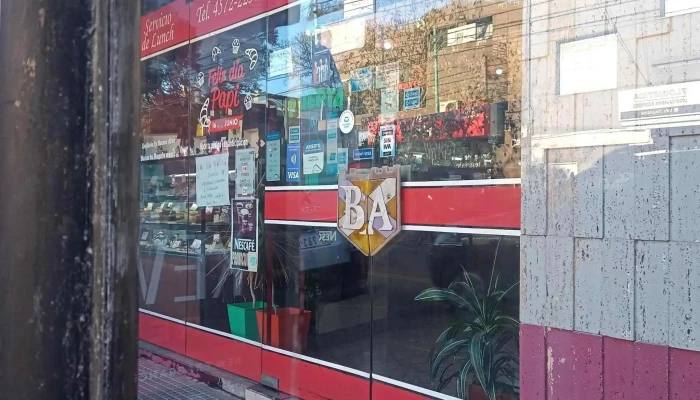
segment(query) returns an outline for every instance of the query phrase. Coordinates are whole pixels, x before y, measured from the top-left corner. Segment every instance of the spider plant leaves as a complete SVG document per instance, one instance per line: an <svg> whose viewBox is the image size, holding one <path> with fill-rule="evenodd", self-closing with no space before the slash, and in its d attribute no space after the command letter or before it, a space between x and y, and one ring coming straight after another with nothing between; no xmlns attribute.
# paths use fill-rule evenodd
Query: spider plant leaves
<svg viewBox="0 0 700 400"><path fill-rule="evenodd" d="M438 381L438 384L436 388L436 391L440 392L441 391L456 377L458 377L460 373L459 369L454 370L449 376L445 376L445 373L451 368L447 367L449 368L445 368Z"/></svg>
<svg viewBox="0 0 700 400"><path fill-rule="evenodd" d="M469 274L463 267L463 281L452 282L448 288L431 288L423 291L414 299L418 301L443 301L453 305L463 312L462 319L451 325L440 334L429 354L429 374L432 381L437 380L437 390L442 392L456 377L458 398L466 398L470 384L478 384L490 400L496 400L497 393L512 393L517 384L518 359L517 352L518 332L519 320L503 314L502 304L507 297L517 286L518 282L503 290L499 289L499 275L494 272L496 260L495 256L487 288L478 275Z"/></svg>
<svg viewBox="0 0 700 400"><path fill-rule="evenodd" d="M416 296L415 300L422 301L446 301L462 309L467 309L471 306L466 300L453 291L448 289L436 288L431 288L425 290Z"/></svg>
<svg viewBox="0 0 700 400"><path fill-rule="evenodd" d="M514 381L513 364L514 359L510 355L504 348L513 338L514 334L508 331L501 331L490 337L486 336L479 332L475 334L470 345L470 355L474 368L476 377L480 385L490 400L495 400L498 389L501 385L498 380L504 378Z"/></svg>
<svg viewBox="0 0 700 400"><path fill-rule="evenodd" d="M471 328L467 322L458 321L443 331L436 341L431 350L429 354L429 365L432 370L433 356L436 349L441 347L444 342L451 340L457 335L462 332L470 330Z"/></svg>
<svg viewBox="0 0 700 400"><path fill-rule="evenodd" d="M465 398L465 396L469 382L468 377L472 369L472 364L471 359L468 359L462 366L457 382L457 390L459 398Z"/></svg>
<svg viewBox="0 0 700 400"><path fill-rule="evenodd" d="M431 380L434 380L436 376L439 369L443 362L449 361L448 357L453 356L460 350L460 347L468 347L470 340L468 339L461 340L454 340L447 342L445 346L438 352L433 361L430 373Z"/></svg>
<svg viewBox="0 0 700 400"><path fill-rule="evenodd" d="M480 385L491 399L489 389L490 384L489 372L485 367L489 360L485 360L484 337L483 333L477 331L474 335L470 344L470 359L471 359L476 377Z"/></svg>

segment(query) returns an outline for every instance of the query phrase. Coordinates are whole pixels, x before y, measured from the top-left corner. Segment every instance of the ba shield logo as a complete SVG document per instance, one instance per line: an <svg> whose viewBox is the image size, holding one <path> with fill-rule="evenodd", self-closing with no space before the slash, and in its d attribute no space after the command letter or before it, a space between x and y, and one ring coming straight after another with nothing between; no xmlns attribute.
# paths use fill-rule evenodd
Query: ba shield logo
<svg viewBox="0 0 700 400"><path fill-rule="evenodd" d="M346 174L345 169L340 169L338 189L338 214L337 225L340 232L356 247L366 256L373 256L401 231L400 216L400 165L389 167L366 169L351 169Z"/></svg>

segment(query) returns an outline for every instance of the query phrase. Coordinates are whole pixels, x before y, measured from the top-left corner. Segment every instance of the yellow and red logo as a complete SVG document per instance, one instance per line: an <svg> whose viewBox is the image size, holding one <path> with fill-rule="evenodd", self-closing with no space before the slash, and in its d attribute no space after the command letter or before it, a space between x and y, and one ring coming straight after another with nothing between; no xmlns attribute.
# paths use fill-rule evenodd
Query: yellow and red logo
<svg viewBox="0 0 700 400"><path fill-rule="evenodd" d="M401 191L400 174L400 164L389 167L366 169L351 169L347 172L341 168L339 176L338 191L338 214L337 225L340 232L356 247L366 256L373 256L401 231L400 195Z"/></svg>

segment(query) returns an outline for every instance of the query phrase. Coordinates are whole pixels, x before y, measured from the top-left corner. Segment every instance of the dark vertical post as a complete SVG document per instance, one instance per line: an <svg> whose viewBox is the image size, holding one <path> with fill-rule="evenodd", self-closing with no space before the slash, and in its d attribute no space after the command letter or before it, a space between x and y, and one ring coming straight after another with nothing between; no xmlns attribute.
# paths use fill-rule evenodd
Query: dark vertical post
<svg viewBox="0 0 700 400"><path fill-rule="evenodd" d="M138 218L138 137L136 133L138 76L138 1L98 0L0 0L0 179L0 389L14 399L127 399L136 398L137 322L136 242Z"/></svg>
<svg viewBox="0 0 700 400"><path fill-rule="evenodd" d="M434 80L435 111L436 113L440 113L439 94L439 76L438 53L438 37L436 27L432 27L431 36L433 56Z"/></svg>

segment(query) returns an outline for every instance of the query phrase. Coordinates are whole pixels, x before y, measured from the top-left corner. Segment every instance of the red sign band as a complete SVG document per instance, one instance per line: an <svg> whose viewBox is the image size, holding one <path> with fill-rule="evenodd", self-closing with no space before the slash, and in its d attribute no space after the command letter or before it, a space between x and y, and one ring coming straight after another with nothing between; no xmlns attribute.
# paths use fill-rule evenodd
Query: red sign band
<svg viewBox="0 0 700 400"><path fill-rule="evenodd" d="M224 131L237 129L241 125L243 116L232 116L228 117L214 120L211 121L209 132L212 133Z"/></svg>

